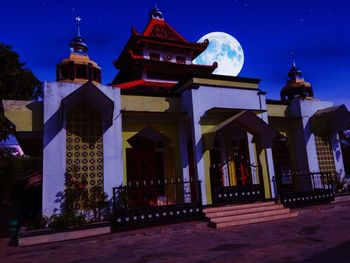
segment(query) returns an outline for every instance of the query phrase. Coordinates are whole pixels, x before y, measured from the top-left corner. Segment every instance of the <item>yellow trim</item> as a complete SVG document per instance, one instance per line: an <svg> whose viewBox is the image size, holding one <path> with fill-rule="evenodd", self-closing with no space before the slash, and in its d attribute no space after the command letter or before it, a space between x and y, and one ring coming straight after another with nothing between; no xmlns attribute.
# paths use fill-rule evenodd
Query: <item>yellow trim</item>
<svg viewBox="0 0 350 263"><path fill-rule="evenodd" d="M4 116L12 123L16 126L16 132L38 131L42 130L43 121L42 102L14 100L3 100Z"/></svg>
<svg viewBox="0 0 350 263"><path fill-rule="evenodd" d="M99 69L101 69L96 62L90 59L88 55L83 55L77 54L71 53L73 54L70 54L69 58L66 58L62 60L59 64L60 64L68 63L72 61L74 62L78 62L75 64L86 64L90 63L95 67Z"/></svg>
<svg viewBox="0 0 350 263"><path fill-rule="evenodd" d="M140 111L161 112L181 112L181 101L179 98L159 97L143 96L125 95L121 95L121 106L123 110L130 111Z"/></svg>
<svg viewBox="0 0 350 263"><path fill-rule="evenodd" d="M224 80L207 79L203 78L193 78L192 81L193 84L207 85L216 86L232 87L243 88L254 89L258 89L259 87L257 83L250 83L234 81Z"/></svg>
<svg viewBox="0 0 350 263"><path fill-rule="evenodd" d="M281 105L267 104L267 111L268 117L285 117L285 113L288 106L286 105Z"/></svg>

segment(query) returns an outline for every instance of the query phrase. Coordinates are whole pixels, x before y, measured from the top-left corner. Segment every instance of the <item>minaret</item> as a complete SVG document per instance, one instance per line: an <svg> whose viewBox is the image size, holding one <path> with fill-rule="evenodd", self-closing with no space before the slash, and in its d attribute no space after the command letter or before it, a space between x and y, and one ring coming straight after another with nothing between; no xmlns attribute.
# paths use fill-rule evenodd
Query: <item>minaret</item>
<svg viewBox="0 0 350 263"><path fill-rule="evenodd" d="M77 27L77 34L71 41L69 45L70 47L70 54L69 58L63 59L57 66L57 70L56 77L57 81L67 82L71 82L84 83L87 81L93 81L99 83L101 82L101 69L96 62L92 61L89 57L87 53L88 47L85 41L81 36L80 29L80 23L82 19L78 16L76 17Z"/></svg>
<svg viewBox="0 0 350 263"><path fill-rule="evenodd" d="M312 99L313 97L313 91L312 87L310 83L305 81L302 75L302 72L297 68L294 57L294 53L292 53L292 66L288 74L289 79L287 80L287 84L282 89L280 93L281 99L283 101L290 101L296 98L307 99Z"/></svg>

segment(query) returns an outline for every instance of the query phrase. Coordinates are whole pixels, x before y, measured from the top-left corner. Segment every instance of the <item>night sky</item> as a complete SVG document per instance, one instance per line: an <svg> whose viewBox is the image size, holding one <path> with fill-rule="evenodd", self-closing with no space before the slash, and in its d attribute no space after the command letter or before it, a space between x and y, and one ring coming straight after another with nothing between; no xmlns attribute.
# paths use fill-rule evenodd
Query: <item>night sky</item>
<svg viewBox="0 0 350 263"><path fill-rule="evenodd" d="M350 17L349 12L350 4L343 0L323 1L307 0L284 1L280 0L220 0L216 1L208 0L195 1L185 0L139 0L119 1L115 0L83 1L23 1L14 0L10 1L1 1L0 32L0 41L11 45L21 58L41 81L55 81L55 67L58 62L69 55L69 42L76 33L75 17L79 15L83 20L81 24L81 32L89 47L89 56L102 67L103 84L109 83L118 71L112 66L112 60L117 58L130 35L133 26L141 33L148 21L148 13L156 3L164 14L165 20L189 41L194 42L207 33L214 31L222 31L233 35L242 45L245 56L245 63L239 76L258 78L262 79L261 89L268 92L267 98L278 99L280 90L285 83L287 74L291 64L291 52L294 51L297 65L302 71L306 81L310 81L313 85L315 97L322 99L335 101L337 104L344 103L350 108L350 98L348 80L350 69Z"/></svg>

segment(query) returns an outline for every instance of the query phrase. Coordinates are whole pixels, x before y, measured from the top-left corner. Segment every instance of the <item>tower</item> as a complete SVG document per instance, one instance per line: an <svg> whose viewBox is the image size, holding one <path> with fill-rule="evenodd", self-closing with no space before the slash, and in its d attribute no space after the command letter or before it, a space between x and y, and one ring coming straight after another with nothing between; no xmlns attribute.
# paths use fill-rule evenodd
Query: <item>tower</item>
<svg viewBox="0 0 350 263"><path fill-rule="evenodd" d="M121 53L118 59L113 62L114 66L120 71L113 80L112 85L121 88L123 93L136 93L140 92L143 94L158 93L168 93L171 87L181 80L192 74L201 75L207 75L212 73L218 64L208 65L196 65L191 62L206 49L209 43L207 40L202 43L190 43L165 21L163 13L155 6L149 13L149 20L143 32L139 34L134 28L127 43Z"/></svg>
<svg viewBox="0 0 350 263"><path fill-rule="evenodd" d="M56 72L56 77L57 81L61 82L67 82L84 83L87 81L93 81L99 83L101 82L101 69L96 62L90 59L87 53L88 47L85 41L81 36L80 31L80 26L81 18L76 16L77 26L77 34L71 41L69 45L70 47L70 53L69 57L64 59L57 65Z"/></svg>
<svg viewBox="0 0 350 263"><path fill-rule="evenodd" d="M294 99L295 98L300 98L304 99L313 97L313 90L311 84L311 83L305 81L302 75L302 73L297 67L294 59L294 55L292 53L292 66L288 74L289 79L287 81L286 86L283 87L280 93L281 99L283 101L290 101Z"/></svg>

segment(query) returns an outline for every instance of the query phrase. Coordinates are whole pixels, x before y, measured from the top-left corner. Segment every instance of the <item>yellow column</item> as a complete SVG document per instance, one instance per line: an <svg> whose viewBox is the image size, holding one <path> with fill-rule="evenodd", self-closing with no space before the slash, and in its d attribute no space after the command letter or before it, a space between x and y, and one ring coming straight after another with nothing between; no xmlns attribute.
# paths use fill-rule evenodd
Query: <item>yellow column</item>
<svg viewBox="0 0 350 263"><path fill-rule="evenodd" d="M262 148L258 146L257 149L262 172L263 182L264 186L265 198L271 198L271 194L270 185L269 175L267 163L266 150L264 149L260 149Z"/></svg>
<svg viewBox="0 0 350 263"><path fill-rule="evenodd" d="M202 182L202 184L205 184L207 201L207 204L212 204L211 184L210 181L210 157L209 150L205 150L204 155L203 153L204 163L204 168L205 174L204 179L205 177L205 182Z"/></svg>

